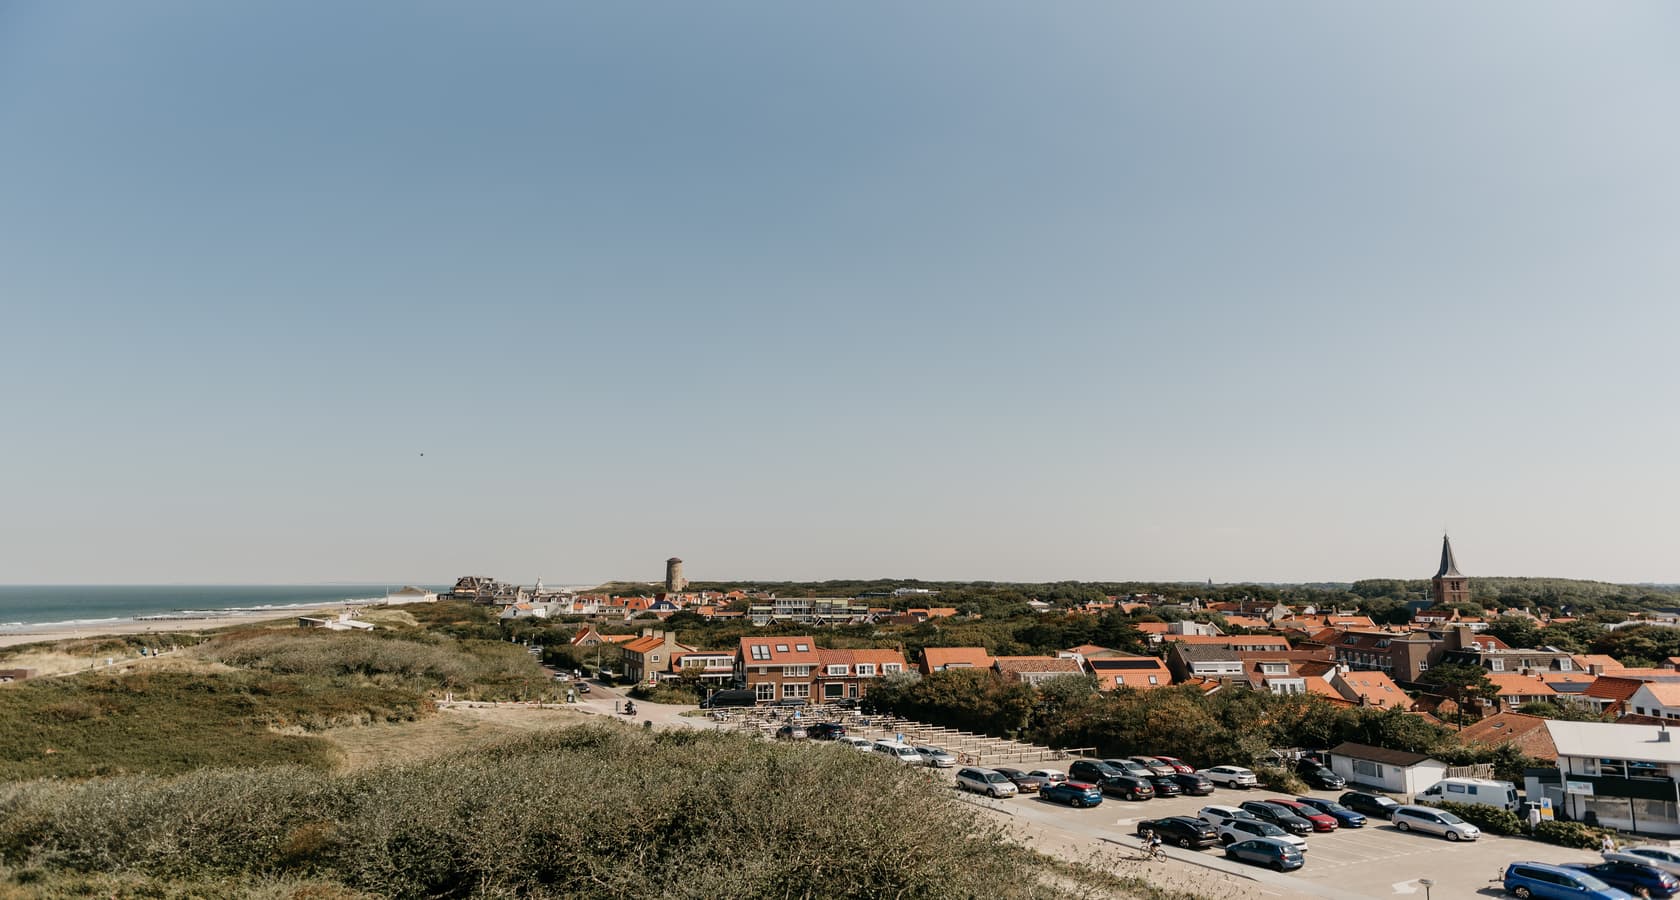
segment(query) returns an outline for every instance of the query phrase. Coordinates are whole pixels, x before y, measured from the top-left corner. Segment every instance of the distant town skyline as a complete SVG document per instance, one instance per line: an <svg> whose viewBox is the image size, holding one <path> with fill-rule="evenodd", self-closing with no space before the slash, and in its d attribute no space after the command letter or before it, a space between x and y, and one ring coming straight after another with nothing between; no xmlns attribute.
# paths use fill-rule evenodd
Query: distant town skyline
<svg viewBox="0 0 1680 900"><path fill-rule="evenodd" d="M0 287L7 440L0 444L0 583L445 582L463 573L573 581L660 577L660 560L679 554L692 580L875 577L976 580L1347 581L1369 577L1427 578L1444 527L1467 573L1674 583L1680 379L1670 362L1679 313L1679 9L1665 4L1456 3L1053 7L939 2L818 8L730 2L694 7L218 4L164 0L138 5L0 3Z"/></svg>

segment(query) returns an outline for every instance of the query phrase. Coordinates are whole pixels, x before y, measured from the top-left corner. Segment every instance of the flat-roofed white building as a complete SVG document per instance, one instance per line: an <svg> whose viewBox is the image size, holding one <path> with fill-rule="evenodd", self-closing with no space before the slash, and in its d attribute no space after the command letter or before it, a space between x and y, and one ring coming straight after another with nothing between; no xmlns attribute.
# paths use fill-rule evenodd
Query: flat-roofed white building
<svg viewBox="0 0 1680 900"><path fill-rule="evenodd" d="M1555 776L1543 770L1529 770L1528 789L1530 800L1545 796L1572 819L1625 830L1664 835L1680 835L1680 742L1674 739L1675 731L1664 726L1614 723L1549 721L1545 724L1557 749L1557 768Z"/></svg>

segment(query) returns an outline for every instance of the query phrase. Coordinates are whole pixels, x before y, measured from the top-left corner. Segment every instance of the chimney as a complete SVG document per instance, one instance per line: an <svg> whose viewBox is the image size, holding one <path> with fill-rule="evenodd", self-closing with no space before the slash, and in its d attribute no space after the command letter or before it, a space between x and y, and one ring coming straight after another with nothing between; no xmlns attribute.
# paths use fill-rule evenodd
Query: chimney
<svg viewBox="0 0 1680 900"><path fill-rule="evenodd" d="M1659 731L1656 737L1656 742L1668 742L1671 740L1671 736L1666 728L1666 724L1659 727Z"/></svg>

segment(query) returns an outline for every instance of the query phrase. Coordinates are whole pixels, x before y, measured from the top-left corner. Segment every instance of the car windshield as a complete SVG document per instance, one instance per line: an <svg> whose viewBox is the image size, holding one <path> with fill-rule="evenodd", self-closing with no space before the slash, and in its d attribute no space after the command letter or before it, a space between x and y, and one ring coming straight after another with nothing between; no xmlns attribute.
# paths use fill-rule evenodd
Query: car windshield
<svg viewBox="0 0 1680 900"><path fill-rule="evenodd" d="M1585 889L1595 891L1601 891L1608 890L1610 886L1605 882L1590 873L1583 871L1576 871L1571 874Z"/></svg>
<svg viewBox="0 0 1680 900"><path fill-rule="evenodd" d="M1352 813L1347 808L1339 804L1330 802L1320 804L1319 808L1328 813Z"/></svg>
<svg viewBox="0 0 1680 900"><path fill-rule="evenodd" d="M1282 829L1272 824L1254 821L1247 823L1247 827L1267 836L1280 835L1284 834Z"/></svg>
<svg viewBox="0 0 1680 900"><path fill-rule="evenodd" d="M1463 824L1464 820L1449 812L1437 812L1437 814L1444 823L1451 824Z"/></svg>

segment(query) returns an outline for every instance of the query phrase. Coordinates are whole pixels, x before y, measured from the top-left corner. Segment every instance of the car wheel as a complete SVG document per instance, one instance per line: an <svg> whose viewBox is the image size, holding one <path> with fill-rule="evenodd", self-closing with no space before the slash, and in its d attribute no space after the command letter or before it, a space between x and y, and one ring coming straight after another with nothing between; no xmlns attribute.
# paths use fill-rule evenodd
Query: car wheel
<svg viewBox="0 0 1680 900"><path fill-rule="evenodd" d="M1220 842L1225 845L1229 846L1234 840L1232 836L1225 834L1221 834L1219 837Z"/></svg>
<svg viewBox="0 0 1680 900"><path fill-rule="evenodd" d="M1396 822L1395 824L1396 829L1402 832L1406 832L1410 831L1410 824L1404 821Z"/></svg>
<svg viewBox="0 0 1680 900"><path fill-rule="evenodd" d="M1272 867L1280 873L1285 871L1284 863L1280 860L1273 860Z"/></svg>
<svg viewBox="0 0 1680 900"><path fill-rule="evenodd" d="M1513 894L1520 900L1530 900L1532 893L1527 887L1518 887L1513 890Z"/></svg>
<svg viewBox="0 0 1680 900"><path fill-rule="evenodd" d="M1184 849L1190 849L1192 841L1186 837L1181 837L1175 842L1178 846Z"/></svg>
<svg viewBox="0 0 1680 900"><path fill-rule="evenodd" d="M1071 801L1071 805L1075 808L1085 808L1087 802L1082 798L1075 798Z"/></svg>
<svg viewBox="0 0 1680 900"><path fill-rule="evenodd" d="M1457 842L1461 840L1461 835L1455 831L1449 831L1445 834L1449 842Z"/></svg>

